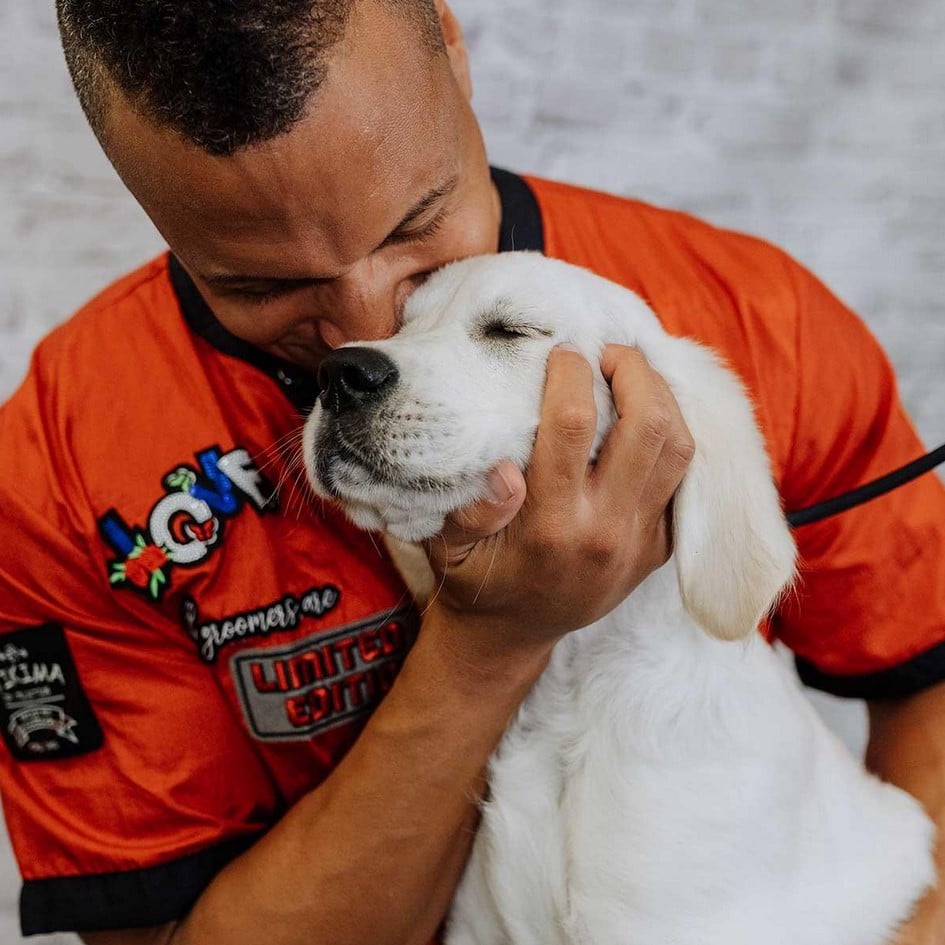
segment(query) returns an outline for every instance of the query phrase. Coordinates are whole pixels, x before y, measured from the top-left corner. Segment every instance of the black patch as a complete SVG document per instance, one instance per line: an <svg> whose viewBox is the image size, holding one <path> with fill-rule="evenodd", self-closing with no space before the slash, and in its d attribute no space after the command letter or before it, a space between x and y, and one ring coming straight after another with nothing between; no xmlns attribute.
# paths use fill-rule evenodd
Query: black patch
<svg viewBox="0 0 945 945"><path fill-rule="evenodd" d="M0 638L0 723L4 739L13 756L22 761L39 761L72 758L99 749L103 743L103 733L82 688L63 628L56 624L49 623L4 634Z"/></svg>

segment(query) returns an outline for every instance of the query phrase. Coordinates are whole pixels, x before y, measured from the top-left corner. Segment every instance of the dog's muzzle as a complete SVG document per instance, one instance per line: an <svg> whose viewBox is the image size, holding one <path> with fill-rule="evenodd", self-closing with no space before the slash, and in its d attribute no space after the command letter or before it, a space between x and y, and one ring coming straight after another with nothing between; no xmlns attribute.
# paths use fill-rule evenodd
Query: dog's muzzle
<svg viewBox="0 0 945 945"><path fill-rule="evenodd" d="M392 390L399 377L398 369L392 360L382 352L368 347L345 347L333 351L322 360L318 374L318 381L321 391L319 398L324 410L337 415L377 404Z"/></svg>

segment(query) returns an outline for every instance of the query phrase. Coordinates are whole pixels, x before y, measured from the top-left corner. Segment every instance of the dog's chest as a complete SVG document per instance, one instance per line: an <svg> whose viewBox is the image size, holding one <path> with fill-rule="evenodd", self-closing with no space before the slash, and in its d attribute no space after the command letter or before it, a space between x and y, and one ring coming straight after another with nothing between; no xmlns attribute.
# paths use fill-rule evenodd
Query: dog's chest
<svg viewBox="0 0 945 945"><path fill-rule="evenodd" d="M729 832L727 842L752 843L758 820L781 788L777 782L784 765L759 765L756 753L744 751L773 723L758 706L774 704L773 714L781 714L782 694L766 680L774 659L760 639L747 646L709 640L685 613L679 600L674 568L670 565L653 575L623 605L603 620L561 640L550 664L524 704L493 759L490 774L492 794L482 825L493 855L492 866L507 862L494 879L504 916L520 915L523 928L545 928L546 943L557 942L562 928L569 930L563 942L583 942L585 917L612 912L617 904L625 920L635 910L634 890L641 890L640 915L667 898L658 909L672 916L688 876L694 889L734 882L745 865L733 862L727 877L711 838ZM518 877L527 875L540 894L521 894ZM697 835L710 841L683 854ZM786 731L781 750L789 750L792 735Z"/></svg>

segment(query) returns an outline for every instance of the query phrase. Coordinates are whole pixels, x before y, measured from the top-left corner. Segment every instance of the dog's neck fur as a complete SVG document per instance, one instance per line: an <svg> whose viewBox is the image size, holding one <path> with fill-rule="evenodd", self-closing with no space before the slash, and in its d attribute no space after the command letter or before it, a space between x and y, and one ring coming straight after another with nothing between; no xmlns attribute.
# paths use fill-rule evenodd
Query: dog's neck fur
<svg viewBox="0 0 945 945"><path fill-rule="evenodd" d="M624 736L646 753L650 744L664 761L670 757L693 760L693 752L720 757L719 742L730 738L743 744L751 702L771 698L772 673L765 642L758 633L743 641L723 642L708 636L685 609L679 592L677 564L672 558L636 588L629 597L605 618L564 638L559 644L558 671L567 686L598 703L603 719L614 710L605 710L605 703L618 699L625 710L621 715L628 725Z"/></svg>

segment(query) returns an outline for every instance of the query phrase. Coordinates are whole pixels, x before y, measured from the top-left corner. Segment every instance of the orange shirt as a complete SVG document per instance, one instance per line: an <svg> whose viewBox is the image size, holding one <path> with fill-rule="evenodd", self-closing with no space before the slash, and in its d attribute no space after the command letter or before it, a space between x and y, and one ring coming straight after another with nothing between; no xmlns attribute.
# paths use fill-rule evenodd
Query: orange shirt
<svg viewBox="0 0 945 945"><path fill-rule="evenodd" d="M165 256L119 281L41 343L24 383L0 413L0 792L24 882L20 917L26 932L103 929L158 924L182 916L219 869L331 772L393 681L417 630L400 580L372 541L331 511L307 502L294 477L299 411L317 392L304 372L227 335L177 264ZM865 327L804 270L773 247L670 211L562 185L495 172L503 201L502 248L536 249L587 267L643 294L670 332L697 337L723 354L753 394L786 509L808 506L902 464L923 451L899 403L888 362ZM797 654L804 678L828 690L875 697L913 691L945 677L945 491L931 475L869 505L798 531L803 579L772 625Z"/></svg>

